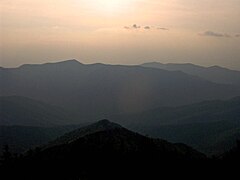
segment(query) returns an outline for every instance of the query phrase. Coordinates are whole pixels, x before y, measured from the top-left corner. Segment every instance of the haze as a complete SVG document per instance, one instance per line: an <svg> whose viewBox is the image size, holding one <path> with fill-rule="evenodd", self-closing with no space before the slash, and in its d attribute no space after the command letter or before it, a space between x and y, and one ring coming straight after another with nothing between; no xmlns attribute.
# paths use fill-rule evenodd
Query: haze
<svg viewBox="0 0 240 180"><path fill-rule="evenodd" d="M27 63L40 63L56 61L63 59L77 59L84 63L101 62L115 64L137 64L152 61L157 61L165 63L173 62L178 63L188 62L207 66L218 65L240 70L240 0L203 0L199 1L193 0L67 0L0 0L0 66L9 67L15 67Z"/></svg>

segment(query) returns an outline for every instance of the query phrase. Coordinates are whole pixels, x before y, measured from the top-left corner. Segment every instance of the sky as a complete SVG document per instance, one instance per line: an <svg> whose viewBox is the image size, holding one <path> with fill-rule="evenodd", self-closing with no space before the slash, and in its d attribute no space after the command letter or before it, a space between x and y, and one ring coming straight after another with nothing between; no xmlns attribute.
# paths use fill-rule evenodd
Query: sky
<svg viewBox="0 0 240 180"><path fill-rule="evenodd" d="M138 64L146 62L158 61L164 63L192 63L206 66L219 65L230 68L240 70L240 0L126 0L0 0L0 66L7 67L15 67L25 64L53 62L70 59L77 59L83 63L95 63L99 62L113 64Z"/></svg>

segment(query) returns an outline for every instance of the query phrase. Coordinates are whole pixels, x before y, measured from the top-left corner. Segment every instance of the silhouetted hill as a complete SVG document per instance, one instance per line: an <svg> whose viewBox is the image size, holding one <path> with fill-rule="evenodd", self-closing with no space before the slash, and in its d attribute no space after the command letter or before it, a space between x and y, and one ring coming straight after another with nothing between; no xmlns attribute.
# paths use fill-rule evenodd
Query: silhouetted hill
<svg viewBox="0 0 240 180"><path fill-rule="evenodd" d="M42 64L44 65L24 65L18 68L9 69L5 68L0 69L0 76L1 88L0 95L5 96L13 95L24 96L62 107L72 111L76 111L80 115L79 121L90 120L94 120L98 118L104 118L112 114L138 112L164 106L174 106L188 104L210 99L223 99L232 97L240 94L240 89L229 85L222 85L214 83L180 72L174 72L163 70L150 68L146 68L138 66L126 66L98 64L84 65L75 60L65 61L65 62Z"/></svg>
<svg viewBox="0 0 240 180"><path fill-rule="evenodd" d="M113 123L107 120L103 120L98 122L91 125L87 126L66 134L55 141L52 146L42 151L47 151L50 149L57 148L61 146L67 146L75 144L75 145L82 141L81 138L85 139L84 144L86 144L96 148L100 150L100 153L102 148L107 151L111 150L116 151L116 153L126 153L135 152L133 153L148 151L148 149L156 148L162 153L173 153L173 156L168 157L163 154L158 154L163 158L167 158L171 159L172 158L177 157L185 159L201 159L205 157L202 153L200 153L185 145L181 144L171 144L166 141L158 139L153 139L146 137L134 132L130 131L115 123ZM94 140L97 144L90 142Z"/></svg>
<svg viewBox="0 0 240 180"><path fill-rule="evenodd" d="M240 142L238 139L236 146L234 147L230 150L224 153L220 156L220 160L221 159L227 163L235 163L237 164L240 160Z"/></svg>
<svg viewBox="0 0 240 180"><path fill-rule="evenodd" d="M206 156L183 144L172 144L166 141L158 139L152 139L130 131L118 125L105 120L78 130L80 137L75 137L77 130L73 134L72 139L69 139L70 135L60 138L65 140L61 144L55 145L48 148L40 149L28 153L13 164L17 171L25 169L34 173L37 179L88 179L101 178L126 179L133 175L139 178L143 175L151 176L150 172L157 172L156 170L166 169L171 167L173 172L176 171L172 168L178 166L178 162L182 164L205 160ZM27 179L33 177L27 173L19 173L18 178L23 177ZM13 168L11 172L16 172ZM8 176L14 175L14 173ZM14 167L10 165L9 167Z"/></svg>
<svg viewBox="0 0 240 180"><path fill-rule="evenodd" d="M31 126L53 126L60 125L73 124L77 122L76 117L75 117L73 112L71 112L71 113L60 107L55 106L35 100L28 98L17 96L9 96L7 97L0 97L0 125L8 125Z"/></svg>
<svg viewBox="0 0 240 180"><path fill-rule="evenodd" d="M139 132L145 134L166 139L172 142L182 142L192 146L195 148L208 154L218 154L230 149L235 143L236 139L240 138L240 97L225 101L209 101L185 106L160 108L140 113L119 115L110 117L112 119L116 122L119 122L129 128Z"/></svg>
<svg viewBox="0 0 240 180"><path fill-rule="evenodd" d="M54 141L50 142L46 147L43 148L49 148L49 147L63 144L67 144L77 139L87 135L102 131L105 131L114 129L121 128L121 126L117 124L110 122L107 120L102 120L98 122L81 128L68 133L63 136L62 136L58 138Z"/></svg>
<svg viewBox="0 0 240 180"><path fill-rule="evenodd" d="M189 63L185 64L173 64L175 63L164 64L157 62L149 62L151 63L146 63L141 65L141 66L146 67L157 68L172 71L180 71L184 72L188 74L197 76L213 82L225 84L231 84L240 86L240 71L232 70L218 66L205 67L192 64Z"/></svg>

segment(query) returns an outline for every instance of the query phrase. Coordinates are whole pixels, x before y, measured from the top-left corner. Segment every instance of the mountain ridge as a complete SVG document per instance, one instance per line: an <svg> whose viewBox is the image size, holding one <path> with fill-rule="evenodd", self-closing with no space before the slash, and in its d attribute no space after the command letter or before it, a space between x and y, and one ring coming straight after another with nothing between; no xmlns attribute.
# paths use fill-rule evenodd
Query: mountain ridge
<svg viewBox="0 0 240 180"><path fill-rule="evenodd" d="M166 63L166 64L158 62L151 62L147 63L141 64L141 66L145 67L162 69L172 71L181 71L191 75L195 75L197 76L213 82L227 84L231 84L235 85L240 86L240 71L238 70L234 70L216 65L207 67L193 64L191 63L185 63L181 64L175 63Z"/></svg>
<svg viewBox="0 0 240 180"><path fill-rule="evenodd" d="M118 122L132 130L139 132L143 134L147 134L153 137L163 138L172 142L182 142L191 146L209 155L213 155L220 154L232 147L237 139L240 139L240 96L235 98L223 101L221 100L207 101L195 104L177 107L168 107L155 109L134 114L127 114L117 115L108 117L114 121Z"/></svg>
<svg viewBox="0 0 240 180"><path fill-rule="evenodd" d="M204 68L213 69L217 68L215 69L221 69L233 71L240 72L240 70L233 69L225 67L218 65L205 66L199 65L192 63L163 63L156 61L151 61L153 62L148 62L140 64L140 66L155 65L172 66L170 65L183 66L193 67L201 69Z"/></svg>
<svg viewBox="0 0 240 180"><path fill-rule="evenodd" d="M16 177L23 179L32 179L32 176L24 170L38 175L33 179L60 179L64 180L87 179L94 179L98 178L105 179L126 179L131 176L136 178L145 175L148 177L153 173L157 175L161 169L161 174L174 167L174 172L180 169L178 167L187 167L194 163L199 163L207 159L205 155L183 144L173 144L161 139L153 139L131 131L111 122L104 120L90 125L87 129L92 132L82 137L76 138L69 142L52 146L47 148L38 148L30 150L20 157L16 158L5 166L2 167L6 170L2 172L5 173L10 169L12 173L7 174L9 179ZM96 126L102 126L106 130L95 132L90 129Z"/></svg>
<svg viewBox="0 0 240 180"><path fill-rule="evenodd" d="M212 122L221 120L220 116L225 121L228 116L229 120L235 119L239 120L239 116L231 116L229 115L239 114L240 110L240 96L239 96L226 100L210 100L192 104L188 105L172 107L161 107L153 109L147 111L143 111L139 113L114 115L109 117L117 122L117 119L125 119L125 122L130 122L128 123L134 122L139 124L145 122L145 123L150 122L155 118L156 124L166 125L177 124L179 123L182 124L202 122ZM191 120L193 121L188 121L188 119ZM214 118L212 117L217 116Z"/></svg>
<svg viewBox="0 0 240 180"><path fill-rule="evenodd" d="M53 105L37 100L31 98L13 95L14 96L0 96L0 125L9 125L32 126L45 126L45 127L61 125L73 124L77 123L77 121L74 116L74 112L70 112L61 107L60 107Z"/></svg>
<svg viewBox="0 0 240 180"><path fill-rule="evenodd" d="M81 119L103 119L107 116L112 114L132 112L138 112L163 106L175 106L189 104L205 100L218 99L225 99L240 95L240 88L229 85L224 85L215 83L181 72L173 72L165 70L153 69L137 66L111 65L100 64L90 65L84 65L76 66L75 63L80 64L77 62L72 63L71 60L69 64L65 62L58 64L53 64L40 65L36 68L32 67L13 69L5 69L0 71L0 80L2 85L0 96L8 96L13 95L24 96L58 106L68 110L78 111L79 114L82 115Z"/></svg>

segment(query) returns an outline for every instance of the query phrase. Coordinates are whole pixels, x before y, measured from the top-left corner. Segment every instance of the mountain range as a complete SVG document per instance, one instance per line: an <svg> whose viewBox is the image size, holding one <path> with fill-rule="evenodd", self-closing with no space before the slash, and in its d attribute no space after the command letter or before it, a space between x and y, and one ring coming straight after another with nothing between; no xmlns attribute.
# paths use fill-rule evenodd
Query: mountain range
<svg viewBox="0 0 240 180"><path fill-rule="evenodd" d="M121 122L123 124L135 124L147 126L150 125L154 126L161 125L173 125L184 124L203 123L207 123L223 121L225 120L230 121L240 121L240 97L236 97L231 99L225 100L217 100L205 101L188 105L173 107L162 107L145 111L138 113L134 113L122 114L111 116L111 120L112 119L117 122Z"/></svg>
<svg viewBox="0 0 240 180"><path fill-rule="evenodd" d="M240 71L228 69L223 67L217 66L205 67L189 63L184 64L180 64L172 63L165 64L158 62L152 62L148 63L145 63L140 66L146 67L155 68L172 71L181 71L188 74L200 77L205 79L216 83L229 84L240 86Z"/></svg>
<svg viewBox="0 0 240 180"><path fill-rule="evenodd" d="M0 68L0 80L1 84L0 93L0 119L2 146L8 142L16 152L22 152L29 148L41 145L69 131L101 118L107 118L119 123L130 129L153 137L166 139L172 142L183 142L207 154L219 154L233 147L236 139L240 137L240 128L239 121L240 113L239 98L228 99L240 95L240 91L237 86L238 72L218 67L207 68L189 64L168 64L164 65L157 63L146 64L141 66L160 66L156 67L126 66L120 65L93 64L87 65L74 60L70 60L61 62L38 65L24 65L18 68ZM227 81L220 81L203 77L204 73L210 75L220 71L224 77L229 77ZM165 69L157 69L165 67Z"/></svg>
<svg viewBox="0 0 240 180"><path fill-rule="evenodd" d="M177 106L189 104L206 100L221 99L225 99L240 95L240 88L233 85L220 84L211 82L207 80L178 71L170 71L153 68L147 68L139 66L110 65L102 64L94 64L86 65L74 60L70 60L56 63L50 63L39 65L24 65L18 68L0 68L0 77L1 87L0 96L22 96L26 97L64 108L64 109L78 113L79 117L82 121L88 120L93 122L97 119L102 119L110 115L125 113L139 112L165 106Z"/></svg>
<svg viewBox="0 0 240 180"><path fill-rule="evenodd" d="M234 146L237 139L240 139L240 99L237 97L229 100L218 100L206 101L189 105L174 107L162 107L137 113L120 114L109 116L108 119L121 124L130 129L149 136L159 138L163 138L171 142L181 142L189 145L204 153L211 155L221 154ZM65 109L28 98L15 96L0 97L1 110L0 113L1 120L0 133L0 145L2 148L5 144L9 144L13 152L20 153L28 149L48 142L70 131L90 123L87 119L84 121L79 117L77 113L66 111Z"/></svg>
<svg viewBox="0 0 240 180"><path fill-rule="evenodd" d="M171 64L149 63L136 66L97 64L83 64L74 59L62 62L33 65L23 65L17 68L0 68L0 146L3 150L0 154L0 174L12 179L20 178L25 179L66 179L70 180L89 179L147 179L160 178L177 174L179 178L182 172L185 178L190 172L199 176L210 172L215 175L219 172L224 172L227 168L231 169L231 162L239 160L240 118L240 95L239 72L216 66L207 68L191 64ZM104 119L97 123L97 119Z"/></svg>
<svg viewBox="0 0 240 180"><path fill-rule="evenodd" d="M139 113L117 115L109 117L114 121L118 122L135 131L155 137L160 137L168 140L172 142L183 142L209 155L220 154L228 150L235 145L237 139L240 139L240 98L238 97L232 99L223 101L221 100L206 101L199 103L177 107L169 107L159 108Z"/></svg>

